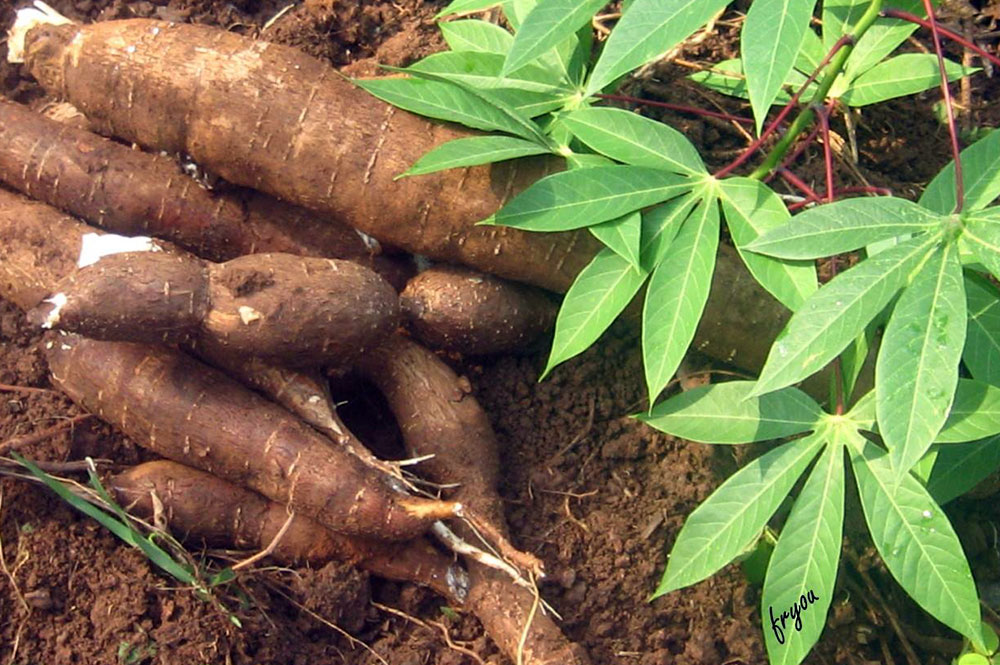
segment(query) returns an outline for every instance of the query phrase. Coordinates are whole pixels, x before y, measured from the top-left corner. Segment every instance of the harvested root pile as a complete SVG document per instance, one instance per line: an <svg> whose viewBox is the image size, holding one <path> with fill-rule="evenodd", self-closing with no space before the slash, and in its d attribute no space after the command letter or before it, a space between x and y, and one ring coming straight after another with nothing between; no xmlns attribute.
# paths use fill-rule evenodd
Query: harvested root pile
<svg viewBox="0 0 1000 665"><path fill-rule="evenodd" d="M514 350L534 342L554 324L554 296L535 289L563 292L599 247L588 233L532 234L504 228L474 226L535 178L559 166L551 161L518 162L395 181L429 147L464 134L393 109L357 90L321 63L297 51L202 26L129 19L85 26L44 24L20 29L25 67L53 94L77 106L97 131L165 154L148 155L0 101L0 181L112 232L151 234L183 245L198 257L165 243L163 252L117 252L77 269L82 239L95 230L47 206L0 189L0 295L24 309L41 325L62 329L47 345L52 382L80 404L171 462L154 462L118 475L110 482L123 505L146 517L158 512L178 535L214 544L268 551L279 560L298 564L343 559L382 576L424 584L477 616L498 646L518 665L580 665L590 660L563 635L532 584L542 564L511 546L497 486L499 458L494 435L468 384L433 353L395 330L400 309L413 335L437 348L475 354ZM319 369L343 372L353 367L381 390L398 422L418 476L447 490L440 496L420 496L427 483L376 457L340 422ZM727 355L745 355L732 341L769 339L783 317L762 317L758 335L735 334L728 302L754 283L734 276L709 307L699 344ZM406 264L375 253L379 243L482 270L441 266L409 280L401 300L373 269L399 289L408 279ZM172 154L191 155L202 167L252 191L209 191L183 173ZM221 371L267 395L250 392Z"/></svg>

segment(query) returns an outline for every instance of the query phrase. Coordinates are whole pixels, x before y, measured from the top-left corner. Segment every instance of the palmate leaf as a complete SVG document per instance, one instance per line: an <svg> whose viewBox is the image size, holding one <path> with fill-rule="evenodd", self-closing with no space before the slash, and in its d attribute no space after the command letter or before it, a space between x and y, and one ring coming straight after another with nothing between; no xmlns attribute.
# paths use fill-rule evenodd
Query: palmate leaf
<svg viewBox="0 0 1000 665"><path fill-rule="evenodd" d="M908 200L894 197L867 197L842 200L812 208L795 216L794 222L769 231L749 244L747 249L770 256L787 259L814 259L849 252L866 246L874 242L913 233L928 231L942 225L940 216Z"/></svg>
<svg viewBox="0 0 1000 665"><path fill-rule="evenodd" d="M454 84L441 81L412 78L387 78L354 80L356 84L383 101L420 115L458 123L477 129L489 131L503 131L530 140L537 140L536 135L493 104L484 101L485 93L474 94Z"/></svg>
<svg viewBox="0 0 1000 665"><path fill-rule="evenodd" d="M815 435L781 445L751 462L734 474L688 516L672 548L664 574L653 598L706 579L746 550L754 541L818 451L824 441Z"/></svg>
<svg viewBox="0 0 1000 665"><path fill-rule="evenodd" d="M967 221L962 236L977 259L984 266L996 277L1000 278L1000 219L995 218L991 219L984 218L978 219L971 217Z"/></svg>
<svg viewBox="0 0 1000 665"><path fill-rule="evenodd" d="M425 154L405 172L400 177L426 174L448 169L472 166L503 161L520 157L547 153L548 149L534 142L512 137L500 136L482 136L457 139L442 144Z"/></svg>
<svg viewBox="0 0 1000 665"><path fill-rule="evenodd" d="M560 118L579 140L597 152L618 161L628 164L658 168L689 174L706 173L705 167L696 149L683 134L664 124L625 110L605 107L593 107L572 112Z"/></svg>
<svg viewBox="0 0 1000 665"><path fill-rule="evenodd" d="M940 84L940 72L936 55L915 53L896 56L879 63L853 80L848 89L839 99L850 106L860 107L924 91ZM960 64L945 59L945 71L950 82L976 70L963 68Z"/></svg>
<svg viewBox="0 0 1000 665"><path fill-rule="evenodd" d="M627 261L609 249L603 249L595 257L579 274L566 294L556 320L553 344L543 378L557 365L587 349L609 326L635 295L645 281L647 273L638 271Z"/></svg>
<svg viewBox="0 0 1000 665"><path fill-rule="evenodd" d="M606 0L540 0L522 21L503 67L503 73L509 73L534 60L552 48L552 44L563 41L581 27L589 23L593 14L606 4Z"/></svg>
<svg viewBox="0 0 1000 665"><path fill-rule="evenodd" d="M958 367L965 338L966 308L962 271L956 243L949 243L933 253L899 298L885 331L876 365L876 401L879 430L890 453L890 459L898 476L902 476L922 457L944 424L958 384Z"/></svg>
<svg viewBox="0 0 1000 665"><path fill-rule="evenodd" d="M759 135L769 110L792 69L809 25L816 0L757 0L750 5L741 34L741 54L748 92Z"/></svg>
<svg viewBox="0 0 1000 665"><path fill-rule="evenodd" d="M589 227L589 231L607 247L626 260L638 271L642 270L640 263L640 250L642 223L642 215L638 210L618 218Z"/></svg>
<svg viewBox="0 0 1000 665"><path fill-rule="evenodd" d="M962 164L964 191L964 209L969 212L987 207L1000 193L1000 132L994 130L962 151L959 156ZM919 200L920 205L942 214L951 214L956 206L954 164L953 160L932 179Z"/></svg>
<svg viewBox="0 0 1000 665"><path fill-rule="evenodd" d="M785 205L776 194L760 181L740 177L721 180L722 207L732 239L745 264L758 283L793 312L818 288L815 268L813 262L776 259L746 251L746 247L766 232L785 226L791 218Z"/></svg>
<svg viewBox="0 0 1000 665"><path fill-rule="evenodd" d="M969 566L958 539L944 512L920 483L910 473L897 478L887 454L872 443L862 439L852 452L852 463L863 509L874 543L892 575L908 594L926 611L943 623L971 640L977 648L982 649L979 603L976 589Z"/></svg>
<svg viewBox="0 0 1000 665"><path fill-rule="evenodd" d="M699 202L700 198L695 192L690 192L644 211L642 215L642 241L640 255L641 265L645 271L651 271L662 262L682 223L688 216L692 208Z"/></svg>
<svg viewBox="0 0 1000 665"><path fill-rule="evenodd" d="M966 493L995 471L1000 465L1000 436L994 436L983 440L961 444L934 445L927 456L932 457L925 484L928 491L937 503L942 505Z"/></svg>
<svg viewBox="0 0 1000 665"><path fill-rule="evenodd" d="M995 286L975 273L967 273L965 281L969 318L967 328L966 344L963 353L963 361L974 378L1000 386L1000 295Z"/></svg>
<svg viewBox="0 0 1000 665"><path fill-rule="evenodd" d="M636 68L675 46L705 24L716 13L726 6L730 0L634 0L617 24L609 37L588 81L584 96L593 95L622 75Z"/></svg>
<svg viewBox="0 0 1000 665"><path fill-rule="evenodd" d="M513 36L501 27L486 21L474 19L444 22L439 24L442 35L450 49L457 52L465 51L506 54L513 43Z"/></svg>
<svg viewBox="0 0 1000 665"><path fill-rule="evenodd" d="M771 557L764 584L761 602L763 631L771 665L799 665L822 634L833 595L840 555L844 510L844 478L843 445L835 433L833 438L811 472L786 521ZM793 605L798 606L798 617L785 621L783 616ZM800 606L803 598L807 600L806 607Z"/></svg>
<svg viewBox="0 0 1000 665"><path fill-rule="evenodd" d="M905 285L911 272L930 251L937 240L935 235L926 235L908 240L860 263L836 277L809 298L794 314L771 348L754 393L763 394L793 384L817 371L834 358L863 331L868 324L892 299L901 287Z"/></svg>
<svg viewBox="0 0 1000 665"><path fill-rule="evenodd" d="M687 440L713 444L739 444L776 439L803 433L815 428L823 415L819 405L810 397L796 388L788 388L760 397L747 398L753 387L753 381L735 381L693 388L658 404L646 415L637 417L656 429Z"/></svg>
<svg viewBox="0 0 1000 665"><path fill-rule="evenodd" d="M635 166L615 165L570 170L542 178L514 198L489 220L493 223L534 231L559 231L580 228L617 218L629 212L667 200L690 190L692 185L689 179L657 169Z"/></svg>
<svg viewBox="0 0 1000 665"><path fill-rule="evenodd" d="M1000 387L983 382L969 379L959 379L954 399L943 427L935 439L935 443L961 443L986 438L1000 433Z"/></svg>
<svg viewBox="0 0 1000 665"><path fill-rule="evenodd" d="M699 203L682 226L666 252L663 261L654 269L646 294L643 311L642 338L643 359L650 405L654 403L677 369L693 338L710 291L719 237L719 215L717 202L713 196L708 196Z"/></svg>

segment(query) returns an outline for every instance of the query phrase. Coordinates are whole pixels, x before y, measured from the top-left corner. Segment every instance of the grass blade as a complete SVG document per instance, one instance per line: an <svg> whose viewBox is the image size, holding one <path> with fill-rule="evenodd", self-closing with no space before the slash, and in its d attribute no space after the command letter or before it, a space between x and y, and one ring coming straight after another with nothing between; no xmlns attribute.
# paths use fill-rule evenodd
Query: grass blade
<svg viewBox="0 0 1000 665"><path fill-rule="evenodd" d="M627 164L657 168L688 174L705 173L705 167L696 149L683 134L664 124L625 110L605 107L596 107L578 110L561 117L562 121L577 138L595 151L613 159Z"/></svg>
<svg viewBox="0 0 1000 665"><path fill-rule="evenodd" d="M687 440L711 444L739 444L776 439L803 433L815 428L823 415L819 405L810 397L796 388L789 388L759 397L747 398L753 387L753 381L733 381L724 383L698 387L684 392L656 405L648 414L636 417L656 429Z"/></svg>
<svg viewBox="0 0 1000 665"><path fill-rule="evenodd" d="M920 483L910 473L898 478L887 454L872 443L862 440L852 455L852 463L865 516L875 545L892 575L908 594L926 611L946 625L970 639L978 649L982 649L979 602L969 565L958 539L944 512Z"/></svg>
<svg viewBox="0 0 1000 665"><path fill-rule="evenodd" d="M789 515L770 559L761 599L762 621L770 665L799 665L822 634L833 595L840 554L844 512L844 477L843 444L836 440L831 441L810 474ZM797 606L798 616L786 621L786 614L792 606ZM800 604L803 597L807 601L805 608Z"/></svg>
<svg viewBox="0 0 1000 665"><path fill-rule="evenodd" d="M796 310L818 287L816 272L813 262L776 259L747 251L746 247L767 232L787 225L791 218L785 205L776 194L761 182L747 178L729 178L721 181L723 211L733 241L749 271L760 284L779 301L792 311Z"/></svg>
<svg viewBox="0 0 1000 665"><path fill-rule="evenodd" d="M767 114L791 71L798 55L812 16L815 0L757 0L750 5L741 34L741 53L749 96L759 134L764 124Z"/></svg>
<svg viewBox="0 0 1000 665"><path fill-rule="evenodd" d="M966 304L961 266L956 245L951 243L934 252L899 298L885 331L876 364L876 401L878 425L898 476L904 475L925 453L945 423L958 383L958 367L965 338Z"/></svg>
<svg viewBox="0 0 1000 665"><path fill-rule="evenodd" d="M635 0L625 12L608 39L589 79L584 96L592 96L619 77L672 48L708 22L711 17L725 7L729 0Z"/></svg>
<svg viewBox="0 0 1000 665"><path fill-rule="evenodd" d="M421 175L448 169L472 166L503 161L520 157L547 153L548 149L531 141L505 136L483 136L452 140L437 147L425 154L405 172L398 177Z"/></svg>
<svg viewBox="0 0 1000 665"><path fill-rule="evenodd" d="M763 394L795 383L817 371L834 358L855 339L906 283L911 272L929 252L936 241L936 236L922 236L904 242L865 260L837 276L808 299L794 314L771 348L754 394Z"/></svg>
<svg viewBox="0 0 1000 665"><path fill-rule="evenodd" d="M812 208L796 216L793 222L769 231L749 244L747 249L766 255L786 259L810 260L852 251L878 241L930 230L941 226L940 216L906 199L891 197L866 198L842 200Z"/></svg>
<svg viewBox="0 0 1000 665"><path fill-rule="evenodd" d="M647 289L643 312L642 337L643 360L650 404L655 403L657 397L670 380L691 343L710 291L719 237L719 214L716 199L710 196L702 200L684 223L666 252L663 260L654 270Z"/></svg>
<svg viewBox="0 0 1000 665"><path fill-rule="evenodd" d="M691 189L692 185L689 179L657 169L633 166L614 165L572 170L551 175L539 180L513 199L490 219L492 223L534 231L555 231L581 228L617 218L632 211L670 199Z"/></svg>
<svg viewBox="0 0 1000 665"><path fill-rule="evenodd" d="M751 462L730 477L688 516L671 550L665 572L653 598L695 583L712 575L747 549L754 541L818 451L823 441L814 435L777 447Z"/></svg>
<svg viewBox="0 0 1000 665"><path fill-rule="evenodd" d="M645 281L647 274L635 270L631 264L609 249L603 249L580 273L567 292L557 317L553 345L542 379L558 364L586 350L609 326L635 295Z"/></svg>
<svg viewBox="0 0 1000 665"><path fill-rule="evenodd" d="M940 71L935 53L913 53L896 56L881 62L857 77L841 97L841 101L853 107L860 107L924 91L935 87L940 84ZM945 59L945 70L950 82L978 69L964 68L959 64Z"/></svg>

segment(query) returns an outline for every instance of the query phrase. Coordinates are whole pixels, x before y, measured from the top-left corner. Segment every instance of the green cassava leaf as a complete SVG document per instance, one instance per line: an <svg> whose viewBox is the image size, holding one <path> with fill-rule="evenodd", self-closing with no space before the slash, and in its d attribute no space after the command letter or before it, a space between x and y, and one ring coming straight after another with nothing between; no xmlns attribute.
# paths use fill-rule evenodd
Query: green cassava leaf
<svg viewBox="0 0 1000 665"><path fill-rule="evenodd" d="M532 231L558 231L586 227L619 217L632 211L670 199L691 189L692 184L689 179L657 169L633 166L616 165L579 169L553 174L539 180L514 198L491 219L494 223Z"/></svg>
<svg viewBox="0 0 1000 665"><path fill-rule="evenodd" d="M850 106L859 107L917 93L938 86L940 82L940 72L936 54L911 53L892 57L876 65L856 78L841 97L842 101ZM950 82L976 70L963 68L960 64L945 59L945 70Z"/></svg>
<svg viewBox="0 0 1000 665"><path fill-rule="evenodd" d="M428 56L404 69L404 72L412 74L418 73L435 74L449 81L460 82L469 87L479 90L489 90L509 88L538 93L546 93L560 99L566 99L574 93L566 84L557 78L554 79L550 71L536 65L528 64L511 73L502 76L501 71L505 56L495 53L464 51L446 51Z"/></svg>
<svg viewBox="0 0 1000 665"><path fill-rule="evenodd" d="M874 22L857 42L845 66L844 77L851 82L859 75L869 70L891 53L907 39L917 28L916 24L899 19L880 17ZM923 0L895 0L886 4L918 16L925 16Z"/></svg>
<svg viewBox="0 0 1000 665"><path fill-rule="evenodd" d="M437 18L454 14L472 12L483 10L495 6L499 5L501 0L453 0L434 17Z"/></svg>
<svg viewBox="0 0 1000 665"><path fill-rule="evenodd" d="M865 260L837 276L808 299L794 314L771 348L754 394L763 394L793 384L819 370L851 343L907 282L911 272L932 249L938 237L931 234L908 240Z"/></svg>
<svg viewBox="0 0 1000 665"><path fill-rule="evenodd" d="M503 67L503 73L508 74L529 63L551 50L552 44L559 43L569 37L581 27L589 23L593 14L606 4L606 0L542 0L536 4L522 21Z"/></svg>
<svg viewBox="0 0 1000 665"><path fill-rule="evenodd" d="M978 647L982 647L979 601L969 566L958 539L944 512L922 485L910 473L897 477L888 455L872 443L862 439L852 453L852 463L865 516L875 545L893 576L910 596L925 610L940 621L968 638Z"/></svg>
<svg viewBox="0 0 1000 665"><path fill-rule="evenodd" d="M996 277L1000 278L1000 219L983 217L981 218L971 217L967 219L962 236L977 259L984 266Z"/></svg>
<svg viewBox="0 0 1000 665"><path fill-rule="evenodd" d="M640 263L640 249L642 222L642 217L639 211L635 211L618 218L589 227L589 231L607 247L626 260L638 271L642 270Z"/></svg>
<svg viewBox="0 0 1000 665"><path fill-rule="evenodd" d="M1000 193L1000 131L994 130L962 151L960 155L962 166L964 190L964 209L968 211L978 210L987 207ZM954 162L950 163L938 173L928 185L918 202L923 206L942 214L951 214L956 206Z"/></svg>
<svg viewBox="0 0 1000 665"><path fill-rule="evenodd" d="M823 414L819 405L802 391L791 387L760 397L748 398L754 382L735 381L698 387L684 392L656 405L647 415L639 415L639 419L659 430L684 439L703 443L738 444L777 439L802 433L814 429Z"/></svg>
<svg viewBox="0 0 1000 665"><path fill-rule="evenodd" d="M560 363L584 351L602 334L631 300L645 281L647 274L636 270L630 263L609 249L603 249L595 257L579 274L567 292L557 317L552 349L542 378Z"/></svg>
<svg viewBox="0 0 1000 665"><path fill-rule="evenodd" d="M1000 386L1000 293L992 283L976 274L967 273L965 283L969 319L967 327L967 336L962 360L974 378Z"/></svg>
<svg viewBox="0 0 1000 665"><path fill-rule="evenodd" d="M925 453L945 423L957 386L959 364L964 341L967 315L962 273L956 243L949 243L934 252L899 298L885 331L876 364L876 395L879 430L890 453L890 460L899 476L904 475Z"/></svg>
<svg viewBox="0 0 1000 665"><path fill-rule="evenodd" d="M982 439L1000 434L1000 388L985 382L968 379L959 379L954 399L943 427L935 439L935 443L960 443Z"/></svg>
<svg viewBox="0 0 1000 665"><path fill-rule="evenodd" d="M815 268L813 262L776 259L746 251L746 247L767 232L787 225L791 217L781 199L763 183L747 178L738 177L721 180L722 207L732 239L745 264L758 283L789 309L794 311L818 288Z"/></svg>
<svg viewBox="0 0 1000 665"><path fill-rule="evenodd" d="M859 430L866 431L876 431L876 406L875 391L871 390L861 397L853 406L850 410L847 416L855 425Z"/></svg>
<svg viewBox="0 0 1000 665"><path fill-rule="evenodd" d="M822 633L833 597L842 539L844 508L844 478L843 445L836 439L831 441L811 472L786 521L771 557L761 599L762 621L769 658L771 665L797 665L803 660Z"/></svg>
<svg viewBox="0 0 1000 665"><path fill-rule="evenodd" d="M642 339L643 360L650 404L654 403L659 394L671 379L693 338L710 290L719 236L719 215L717 202L712 195L701 201L683 224L665 254L663 261L654 269L646 294L643 312Z"/></svg>
<svg viewBox="0 0 1000 665"><path fill-rule="evenodd" d="M509 32L494 24L486 21L474 19L444 22L439 24L442 35L451 50L458 52L465 51L506 54L513 43L514 38Z"/></svg>
<svg viewBox="0 0 1000 665"><path fill-rule="evenodd" d="M472 166L503 161L524 156L543 154L549 150L533 142L513 137L499 136L483 136L457 139L442 144L425 154L405 172L401 176L410 176L426 174L446 169Z"/></svg>
<svg viewBox="0 0 1000 665"><path fill-rule="evenodd" d="M748 100L749 96L742 62L738 59L722 61L714 65L711 69L694 73L688 77L706 87L722 94ZM794 70L788 74L783 86L776 95L773 103L780 104L787 104L792 99L792 95L806 82L806 76ZM815 84L811 84L806 90L806 99L809 95L809 92Z"/></svg>
<svg viewBox="0 0 1000 665"><path fill-rule="evenodd" d="M633 165L664 169L686 174L705 173L705 167L697 151L682 133L664 124L625 110L605 107L595 107L578 110L564 115L560 118L578 139L594 150L615 160Z"/></svg>
<svg viewBox="0 0 1000 665"><path fill-rule="evenodd" d="M1000 467L1000 436L994 436L984 440L960 444L934 445L930 452L934 457L925 484L928 491L937 503L941 505L968 492Z"/></svg>
<svg viewBox="0 0 1000 665"><path fill-rule="evenodd" d="M867 9L871 0L824 0L821 14L823 29L822 33L824 50L829 52L835 44L843 35L848 34Z"/></svg>
<svg viewBox="0 0 1000 665"><path fill-rule="evenodd" d="M584 95L590 97L622 75L636 68L675 46L705 24L716 13L726 6L730 0L635 0L619 21L607 41L590 77Z"/></svg>
<svg viewBox="0 0 1000 665"><path fill-rule="evenodd" d="M804 34L803 41L795 62L795 69L799 72L807 76L819 67L826 55L826 49L824 49L821 38L812 29L807 29Z"/></svg>
<svg viewBox="0 0 1000 665"><path fill-rule="evenodd" d="M477 129L489 131L503 131L530 140L537 140L536 136L519 122L514 121L509 114L483 99L487 93L474 94L456 85L441 81L412 78L387 78L354 80L356 84L381 100L417 114L461 124Z"/></svg>
<svg viewBox="0 0 1000 665"><path fill-rule="evenodd" d="M642 241L640 254L641 264L644 270L651 271L662 262L681 225L687 218L692 208L699 202L700 198L696 192L690 192L642 212Z"/></svg>
<svg viewBox="0 0 1000 665"><path fill-rule="evenodd" d="M823 444L822 439L814 435L776 447L745 466L733 475L688 516L672 548L666 569L654 597L698 582L712 575L748 548L754 541Z"/></svg>
<svg viewBox="0 0 1000 665"><path fill-rule="evenodd" d="M741 54L749 96L759 134L764 124L767 114L791 72L812 17L815 0L757 0L750 5L741 34Z"/></svg>
<svg viewBox="0 0 1000 665"><path fill-rule="evenodd" d="M940 216L908 200L894 197L846 199L815 207L796 215L793 222L769 231L748 245L749 250L770 256L788 259L813 259L853 251L880 240L931 230L941 225Z"/></svg>

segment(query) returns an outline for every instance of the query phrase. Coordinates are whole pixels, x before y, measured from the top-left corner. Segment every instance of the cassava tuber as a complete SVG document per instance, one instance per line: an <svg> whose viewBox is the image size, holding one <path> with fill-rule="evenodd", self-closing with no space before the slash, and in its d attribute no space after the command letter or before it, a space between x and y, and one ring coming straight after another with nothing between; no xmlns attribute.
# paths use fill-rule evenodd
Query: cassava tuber
<svg viewBox="0 0 1000 665"><path fill-rule="evenodd" d="M264 550L275 542L271 556L282 563L319 565L332 560L353 563L370 572L389 579L413 582L431 588L452 603L461 605L467 592L467 575L460 565L438 551L423 538L395 544L336 534L309 518L295 514L281 538L275 540L290 517L286 507L210 474L171 461L161 460L138 465L113 477L109 484L119 502L130 512L144 519L152 519L157 509L161 509L168 528L181 539L187 541L198 540L210 546L243 549Z"/></svg>
<svg viewBox="0 0 1000 665"><path fill-rule="evenodd" d="M395 291L373 271L348 261L277 254L248 255L218 265L186 255L157 252L129 252L107 256L65 277L54 288L55 293L30 314L35 322L103 340L180 343L193 342L239 354L253 355L291 366L348 365L395 330L398 319L398 301Z"/></svg>
<svg viewBox="0 0 1000 665"><path fill-rule="evenodd" d="M522 350L552 328L558 306L541 290L456 266L435 266L412 278L400 295L400 305L403 315L415 337L430 347L471 354L485 354Z"/></svg>
<svg viewBox="0 0 1000 665"><path fill-rule="evenodd" d="M424 533L434 521L455 516L461 509L458 504L406 496L392 489L386 479L285 411L212 369L179 352L160 347L85 339L74 335L62 334L49 343L46 354L54 384L81 406L117 426L138 443L167 458L200 469L254 490L341 533L390 540L405 540Z"/></svg>

